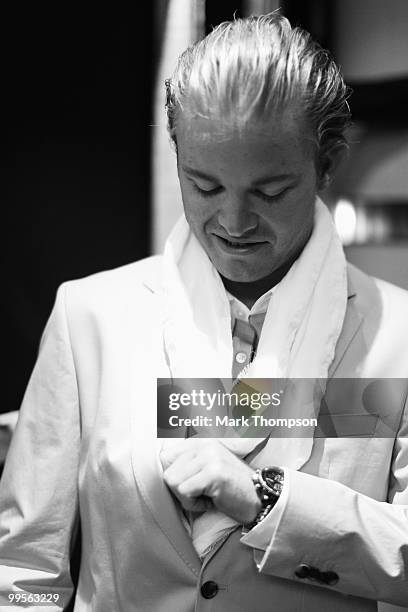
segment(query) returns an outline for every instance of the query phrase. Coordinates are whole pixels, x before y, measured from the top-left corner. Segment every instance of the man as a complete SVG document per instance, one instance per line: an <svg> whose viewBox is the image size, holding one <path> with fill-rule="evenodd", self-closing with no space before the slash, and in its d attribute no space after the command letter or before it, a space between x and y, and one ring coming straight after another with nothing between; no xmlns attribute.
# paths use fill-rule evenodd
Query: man
<svg viewBox="0 0 408 612"><path fill-rule="evenodd" d="M369 278L347 264L328 212L316 195L331 179L345 146L344 132L349 120L346 89L333 61L306 35L277 14L224 24L182 56L168 88L169 129L176 146L185 214L171 233L163 257L150 258L123 268L66 284L60 289L25 400L3 479L0 551L3 589L49 590L64 603L71 591L68 550L80 516L83 552L75 610L203 611L208 610L375 610L377 599L403 605L408 599L407 580L408 457L407 432L408 297L402 290ZM329 424L344 437L306 437L222 440L196 438L156 442L156 378L231 378L279 378L325 380L325 401L319 404L319 428L324 434ZM337 388L333 381L343 379L371 379L357 395L353 383ZM315 407L303 402L301 416L310 417ZM344 417L352 421L354 430L344 433ZM385 423L387 436L375 437Z"/></svg>

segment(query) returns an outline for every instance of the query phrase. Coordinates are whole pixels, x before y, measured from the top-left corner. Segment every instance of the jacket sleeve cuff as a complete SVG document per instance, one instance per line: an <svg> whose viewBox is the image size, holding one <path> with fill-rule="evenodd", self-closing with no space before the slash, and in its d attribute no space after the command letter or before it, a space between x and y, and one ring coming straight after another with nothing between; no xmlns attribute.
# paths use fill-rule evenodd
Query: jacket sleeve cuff
<svg viewBox="0 0 408 612"><path fill-rule="evenodd" d="M405 570L408 560L406 527L408 516L408 506L393 505L375 500L353 490L338 482L289 469L284 472L288 475L288 486L278 516L271 529L269 543L266 549L254 549L254 559L260 572L267 574L370 599L385 601L401 605L408 598L408 584L405 577ZM274 520L272 511L268 525Z"/></svg>

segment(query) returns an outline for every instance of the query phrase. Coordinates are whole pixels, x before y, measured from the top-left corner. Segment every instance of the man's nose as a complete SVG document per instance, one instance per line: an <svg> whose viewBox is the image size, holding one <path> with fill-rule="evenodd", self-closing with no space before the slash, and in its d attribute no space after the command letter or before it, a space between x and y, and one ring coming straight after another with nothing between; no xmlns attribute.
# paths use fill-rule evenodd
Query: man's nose
<svg viewBox="0 0 408 612"><path fill-rule="evenodd" d="M258 222L257 216L250 208L248 201L243 197L235 197L226 197L219 212L218 221L220 225L230 237L238 238L251 233L257 228Z"/></svg>

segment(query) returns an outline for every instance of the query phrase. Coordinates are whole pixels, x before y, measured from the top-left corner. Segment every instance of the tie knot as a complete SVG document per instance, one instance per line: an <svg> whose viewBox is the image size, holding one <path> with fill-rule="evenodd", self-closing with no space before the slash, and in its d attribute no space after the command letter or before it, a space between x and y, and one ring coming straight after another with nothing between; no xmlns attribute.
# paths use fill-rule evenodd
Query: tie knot
<svg viewBox="0 0 408 612"><path fill-rule="evenodd" d="M256 333L255 329L251 325L251 324L236 318L232 333L232 335L237 337L248 344L253 345L256 337Z"/></svg>

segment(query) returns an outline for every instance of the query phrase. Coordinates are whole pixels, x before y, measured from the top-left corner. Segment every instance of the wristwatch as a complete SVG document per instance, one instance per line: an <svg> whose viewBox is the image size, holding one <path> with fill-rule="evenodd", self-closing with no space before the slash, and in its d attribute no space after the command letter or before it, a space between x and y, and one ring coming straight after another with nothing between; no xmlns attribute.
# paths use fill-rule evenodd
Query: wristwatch
<svg viewBox="0 0 408 612"><path fill-rule="evenodd" d="M261 522L268 514L276 504L282 491L284 480L284 472L281 468L275 467L271 467L259 468L253 473L252 478L257 493L262 505L261 509L253 521L249 524L245 525L245 529L250 530Z"/></svg>

